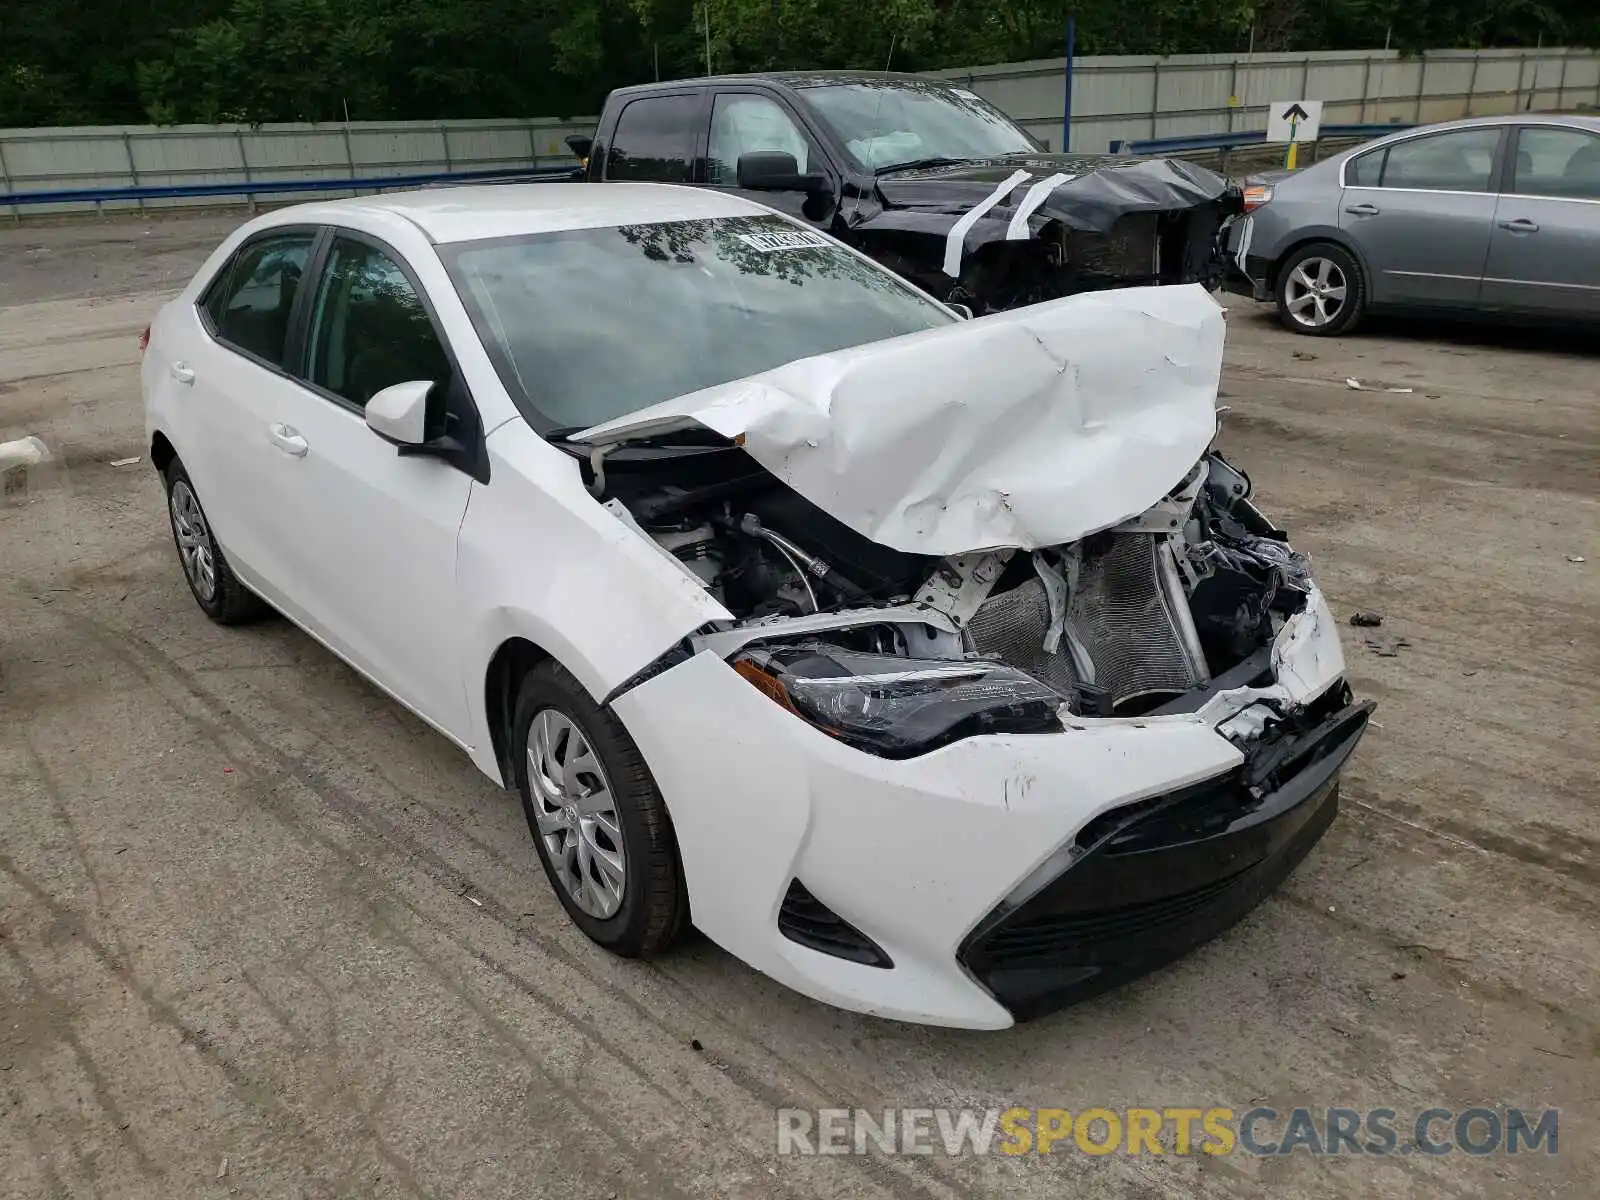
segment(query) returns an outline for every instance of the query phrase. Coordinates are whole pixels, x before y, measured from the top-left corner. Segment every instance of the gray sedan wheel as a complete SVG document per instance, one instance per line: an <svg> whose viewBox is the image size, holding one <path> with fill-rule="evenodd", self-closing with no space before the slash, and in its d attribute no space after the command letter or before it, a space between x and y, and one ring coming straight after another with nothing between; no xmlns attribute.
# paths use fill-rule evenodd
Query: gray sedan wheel
<svg viewBox="0 0 1600 1200"><path fill-rule="evenodd" d="M1278 272L1276 292L1280 321L1291 331L1312 336L1329 336L1351 330L1360 318L1365 305L1365 285L1360 266L1346 250L1329 242L1304 246L1287 259Z"/></svg>

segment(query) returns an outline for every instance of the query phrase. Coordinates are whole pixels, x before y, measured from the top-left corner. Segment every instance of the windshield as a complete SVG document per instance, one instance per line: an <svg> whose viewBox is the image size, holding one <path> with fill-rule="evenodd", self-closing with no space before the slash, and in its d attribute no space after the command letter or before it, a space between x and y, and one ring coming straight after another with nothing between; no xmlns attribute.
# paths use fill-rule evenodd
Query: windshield
<svg viewBox="0 0 1600 1200"><path fill-rule="evenodd" d="M802 96L862 166L870 172L927 159L983 159L1009 154L1038 152L1028 135L1001 112L967 89L903 80L889 80L820 85L803 89Z"/></svg>
<svg viewBox="0 0 1600 1200"><path fill-rule="evenodd" d="M753 216L573 230L441 247L453 281L508 391L542 430L585 428L674 397L767 370L790 361L951 323L955 318L892 275L824 237L779 216Z"/></svg>

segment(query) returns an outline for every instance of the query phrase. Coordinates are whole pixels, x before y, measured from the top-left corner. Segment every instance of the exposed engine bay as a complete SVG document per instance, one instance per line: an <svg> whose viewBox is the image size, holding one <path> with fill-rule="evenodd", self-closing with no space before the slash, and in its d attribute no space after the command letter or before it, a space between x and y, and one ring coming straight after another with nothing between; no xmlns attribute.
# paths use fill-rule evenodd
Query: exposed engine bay
<svg viewBox="0 0 1600 1200"><path fill-rule="evenodd" d="M1000 549L939 559L883 547L852 530L773 477L736 447L713 437L714 445L626 446L610 457L590 455L589 486L613 514L655 543L735 616L735 625L703 631L694 646L715 649L749 680L848 739L885 754L905 754L985 728L1025 731L1053 728L1061 705L1081 716L1130 717L1158 711L1268 647L1286 619L1304 608L1311 585L1308 563L1249 502L1250 481L1211 449L1168 496L1140 516L1074 543L1032 551ZM872 715L892 699L901 705L897 719L878 729ZM904 729L906 703L922 693L921 717Z"/></svg>

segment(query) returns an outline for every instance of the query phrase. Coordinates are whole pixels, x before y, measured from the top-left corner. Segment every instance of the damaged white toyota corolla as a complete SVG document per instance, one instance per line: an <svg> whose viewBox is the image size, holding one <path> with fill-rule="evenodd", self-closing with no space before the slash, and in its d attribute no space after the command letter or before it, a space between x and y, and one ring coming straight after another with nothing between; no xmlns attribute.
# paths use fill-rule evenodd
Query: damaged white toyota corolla
<svg viewBox="0 0 1600 1200"><path fill-rule="evenodd" d="M250 222L228 240L151 328L142 371L152 458L164 476L178 555L200 607L225 622L274 606L462 747L489 776L519 790L542 864L570 917L596 942L625 956L661 951L689 921L756 969L825 1002L885 1016L964 1027L1000 1028L1145 972L1219 932L1259 902L1310 849L1336 815L1339 772L1365 729L1370 704L1352 702L1334 621L1302 558L1250 502L1248 480L1212 448L1224 321L1198 286L1104 291L966 322L856 253L752 202L706 190L596 184L448 190L288 208Z"/></svg>

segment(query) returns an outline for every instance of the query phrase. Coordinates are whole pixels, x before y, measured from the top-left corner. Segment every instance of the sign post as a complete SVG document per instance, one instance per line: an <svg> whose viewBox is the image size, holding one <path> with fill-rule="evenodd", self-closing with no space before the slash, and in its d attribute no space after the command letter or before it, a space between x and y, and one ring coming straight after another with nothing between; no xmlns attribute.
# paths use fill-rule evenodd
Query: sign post
<svg viewBox="0 0 1600 1200"><path fill-rule="evenodd" d="M1291 170L1296 169L1298 145L1314 141L1318 138L1324 102L1317 100L1301 99L1273 103L1269 110L1265 142L1287 144L1285 167Z"/></svg>

